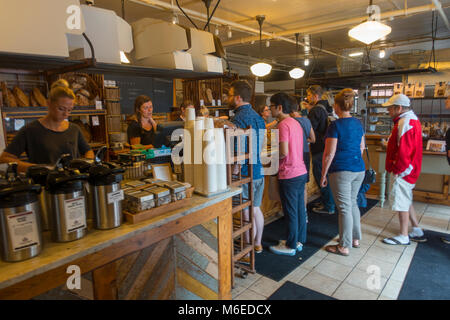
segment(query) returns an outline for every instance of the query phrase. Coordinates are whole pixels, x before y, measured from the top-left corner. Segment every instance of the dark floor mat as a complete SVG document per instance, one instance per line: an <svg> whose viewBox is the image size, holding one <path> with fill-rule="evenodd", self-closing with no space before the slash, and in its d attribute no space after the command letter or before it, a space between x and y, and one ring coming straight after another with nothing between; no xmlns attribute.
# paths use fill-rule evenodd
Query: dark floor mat
<svg viewBox="0 0 450 320"><path fill-rule="evenodd" d="M268 300L336 300L336 299L318 292L312 290L299 285L289 281L286 281L283 285L268 298Z"/></svg>
<svg viewBox="0 0 450 320"><path fill-rule="evenodd" d="M441 241L441 237L445 237L450 240L450 235L426 230L425 235L428 240L423 243L419 243L416 249L401 290L397 300L450 300L450 245Z"/></svg>
<svg viewBox="0 0 450 320"><path fill-rule="evenodd" d="M280 239L285 239L285 222L284 218L279 219L265 226L262 243L264 249L262 253L256 254L256 272L276 281L279 281L291 272L331 240L338 235L338 214L329 215L327 214L318 214L312 213L311 209L315 202L313 202L308 205L308 213L309 221L307 229L307 240L302 252L296 254L296 256L285 256L273 254L269 250L269 246L276 245ZM366 208L360 208L361 216L367 212L378 203L379 200L367 199L368 204Z"/></svg>

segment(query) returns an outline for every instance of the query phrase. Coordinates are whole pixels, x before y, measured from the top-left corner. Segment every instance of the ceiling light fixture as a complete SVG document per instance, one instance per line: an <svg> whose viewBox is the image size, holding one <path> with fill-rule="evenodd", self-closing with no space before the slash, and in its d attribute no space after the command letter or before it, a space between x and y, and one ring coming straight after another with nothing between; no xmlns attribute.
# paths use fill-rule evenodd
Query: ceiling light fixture
<svg viewBox="0 0 450 320"><path fill-rule="evenodd" d="M272 66L269 64L262 62L260 62L255 64L250 67L252 73L256 76L261 77L265 76L271 72ZM257 22L258 21L260 29L260 59L262 59L262 26L265 19L265 15L260 15L256 16L256 18Z"/></svg>
<svg viewBox="0 0 450 320"><path fill-rule="evenodd" d="M270 42L268 39L266 42L266 47L270 47Z"/></svg>
<svg viewBox="0 0 450 320"><path fill-rule="evenodd" d="M228 38L232 38L232 31L231 26L228 26L228 29L227 34Z"/></svg>
<svg viewBox="0 0 450 320"><path fill-rule="evenodd" d="M216 36L219 36L219 29L217 25L215 27L215 31L214 32Z"/></svg>
<svg viewBox="0 0 450 320"><path fill-rule="evenodd" d="M179 22L179 20L177 14L174 13L172 17L172 24L178 24Z"/></svg>
<svg viewBox="0 0 450 320"><path fill-rule="evenodd" d="M363 54L363 52L353 52L355 53L350 53L349 56L352 57L362 56Z"/></svg>
<svg viewBox="0 0 450 320"><path fill-rule="evenodd" d="M381 58L381 59L385 57L385 53L386 54L384 49L380 51L379 54L379 58Z"/></svg>
<svg viewBox="0 0 450 320"><path fill-rule="evenodd" d="M304 70L298 67L294 67L289 73L290 77L294 79L298 79L304 76L305 72ZM297 66L298 56L298 47L299 33L297 33L295 34L296 38L296 64Z"/></svg>
<svg viewBox="0 0 450 320"><path fill-rule="evenodd" d="M353 28L348 32L349 36L368 45L382 38L391 33L392 29L388 26L380 22L380 8L376 5L372 5L372 0L371 0L366 12L370 14L369 15L368 21L364 22Z"/></svg>

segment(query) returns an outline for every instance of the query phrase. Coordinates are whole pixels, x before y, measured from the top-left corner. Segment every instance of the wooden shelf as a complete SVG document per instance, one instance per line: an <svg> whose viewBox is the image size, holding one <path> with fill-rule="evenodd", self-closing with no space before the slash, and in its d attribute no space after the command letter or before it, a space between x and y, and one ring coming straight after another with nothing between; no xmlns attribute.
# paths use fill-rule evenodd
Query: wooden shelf
<svg viewBox="0 0 450 320"><path fill-rule="evenodd" d="M7 107L2 107L1 110L4 118L30 118L39 117L47 115L48 111L48 107L17 107L13 108ZM103 109L99 110L95 109L95 107L85 106L87 107L80 106L76 106L71 112L70 116L99 115L106 115L106 110Z"/></svg>

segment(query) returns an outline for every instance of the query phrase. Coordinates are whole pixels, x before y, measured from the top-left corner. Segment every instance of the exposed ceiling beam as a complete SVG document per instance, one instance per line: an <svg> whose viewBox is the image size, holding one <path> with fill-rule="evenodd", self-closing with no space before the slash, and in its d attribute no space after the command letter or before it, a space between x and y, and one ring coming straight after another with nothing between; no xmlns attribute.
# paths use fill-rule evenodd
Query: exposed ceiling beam
<svg viewBox="0 0 450 320"><path fill-rule="evenodd" d="M263 39L280 38L298 33L303 34L315 34L344 28L350 26L359 24L367 20L368 16L366 15L359 17L353 18L315 25L298 28L279 32L271 34L264 34ZM425 5L416 7L408 8L407 13L408 16L415 14L428 12L437 8L434 4ZM229 46L251 42L260 39L256 36L252 36L239 39L223 42L223 46ZM388 19L392 17L400 17L406 15L405 9L398 10L381 13L381 19Z"/></svg>
<svg viewBox="0 0 450 320"><path fill-rule="evenodd" d="M438 11L441 16L442 20L443 19L446 26L449 31L450 31L450 25L446 15L442 8L442 5L439 0L432 0L432 2L436 7Z"/></svg>
<svg viewBox="0 0 450 320"><path fill-rule="evenodd" d="M259 35L259 29L252 28L235 22L223 19L217 17L213 17L210 23L222 25L231 27L241 31L247 32L253 34ZM140 4L144 5L148 5L152 7L160 7L167 10L175 11L178 13L182 13L177 6L173 7L170 3L164 2L160 0L129 0L129 1ZM286 37L263 31L262 34L265 38L281 40L289 43L296 44L296 41L292 39ZM187 9L183 9L190 17L192 19L199 19L203 21L207 20L207 15L193 10ZM358 61L350 57L341 55L337 53L327 50L312 46L309 46L314 50L318 51L338 57L355 62ZM258 41L259 36L251 37ZM299 41L299 45L304 46L306 45L300 42ZM285 31L281 32L284 33Z"/></svg>

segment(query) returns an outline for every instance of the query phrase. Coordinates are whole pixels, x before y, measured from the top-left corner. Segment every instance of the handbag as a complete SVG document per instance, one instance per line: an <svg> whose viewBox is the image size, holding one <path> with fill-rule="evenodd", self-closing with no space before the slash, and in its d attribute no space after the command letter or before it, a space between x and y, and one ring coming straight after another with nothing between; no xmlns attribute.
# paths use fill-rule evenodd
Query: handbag
<svg viewBox="0 0 450 320"><path fill-rule="evenodd" d="M372 184L376 182L376 172L372 167L370 161L370 159L367 146L366 145L365 149L368 161L369 169L368 168L365 172L365 176L363 182L365 184Z"/></svg>

